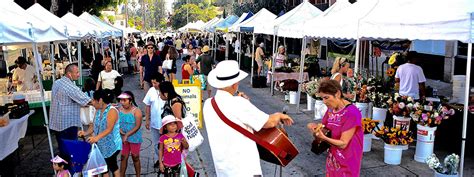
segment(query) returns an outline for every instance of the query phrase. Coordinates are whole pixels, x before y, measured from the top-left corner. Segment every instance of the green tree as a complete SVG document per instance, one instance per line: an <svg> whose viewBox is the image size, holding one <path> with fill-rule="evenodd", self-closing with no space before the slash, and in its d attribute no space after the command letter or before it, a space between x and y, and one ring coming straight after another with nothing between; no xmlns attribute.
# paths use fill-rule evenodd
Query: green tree
<svg viewBox="0 0 474 177"><path fill-rule="evenodd" d="M253 3L243 3L241 4L235 3L232 8L234 13L238 16L241 16L243 13L248 12L256 13L263 8L265 8L271 12L277 15L282 11L288 11L289 9L282 0L274 0L270 1L266 0L257 0L257 2Z"/></svg>
<svg viewBox="0 0 474 177"><path fill-rule="evenodd" d="M87 12L93 15L100 16L100 11L107 8L115 5L124 1L125 0L66 0L56 0L58 7L56 14L59 17L61 17L67 13L73 11L74 15L79 15L83 13L83 12ZM43 6L46 9L50 9L53 0L13 0L23 8L26 9L33 5L36 2Z"/></svg>
<svg viewBox="0 0 474 177"><path fill-rule="evenodd" d="M211 5L208 3L203 3L201 0L200 3L192 3L190 2L199 1L197 0L188 0L190 3L188 4L182 4L182 0L180 1L175 2L174 7L174 13L171 19L172 28L177 29L185 25L186 25L187 20L187 16L190 23L191 22L201 20L205 22L206 22L213 18L217 16L217 9L215 6Z"/></svg>

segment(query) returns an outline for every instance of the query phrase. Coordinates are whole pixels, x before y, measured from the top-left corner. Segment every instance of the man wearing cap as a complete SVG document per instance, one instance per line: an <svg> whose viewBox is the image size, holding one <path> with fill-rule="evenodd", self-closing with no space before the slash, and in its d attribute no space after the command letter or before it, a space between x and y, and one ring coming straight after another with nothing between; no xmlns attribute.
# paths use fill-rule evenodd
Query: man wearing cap
<svg viewBox="0 0 474 177"><path fill-rule="evenodd" d="M206 76L206 81L207 79L207 77L215 64L215 62L211 56L209 54L209 46L205 45L202 49L203 54L198 57L196 61L197 65L198 64L200 71L200 73ZM211 90L208 84L206 87L206 89L208 94L208 98L212 97L211 96ZM204 94L203 92L202 95Z"/></svg>
<svg viewBox="0 0 474 177"><path fill-rule="evenodd" d="M17 91L28 91L33 89L35 72L34 68L30 65L28 65L25 57L20 56L16 61L16 63L18 67L13 71L13 75L12 80L14 85L16 85Z"/></svg>
<svg viewBox="0 0 474 177"><path fill-rule="evenodd" d="M145 92L148 92L148 89L152 86L151 81L151 77L154 75L158 74L162 74L162 62L159 56L154 54L155 47L154 43L150 42L149 41L145 47L146 51L147 49L147 54L141 57L140 66L142 66L140 70L140 73L143 79L143 83Z"/></svg>
<svg viewBox="0 0 474 177"><path fill-rule="evenodd" d="M224 176L228 177L233 176L237 177L248 176L262 175L258 150L255 142L238 132L222 121L211 104L211 100L214 99L220 110L229 120L251 132L259 131L263 128L271 128L277 126L281 121L288 125L293 124L293 120L287 115L282 113L267 114L255 107L243 93L238 93L239 82L249 75L240 69L237 62L233 60L226 60L219 63L216 68L209 73L208 80L209 84L218 89L214 98L206 100L203 110L204 121L206 122L206 130L208 134L209 142L217 176Z"/></svg>
<svg viewBox="0 0 474 177"><path fill-rule="evenodd" d="M260 75L262 70L263 62L264 57L265 59L264 49L263 51L264 45L263 41L262 43L260 43L255 52L255 60L258 66L257 73L257 75Z"/></svg>

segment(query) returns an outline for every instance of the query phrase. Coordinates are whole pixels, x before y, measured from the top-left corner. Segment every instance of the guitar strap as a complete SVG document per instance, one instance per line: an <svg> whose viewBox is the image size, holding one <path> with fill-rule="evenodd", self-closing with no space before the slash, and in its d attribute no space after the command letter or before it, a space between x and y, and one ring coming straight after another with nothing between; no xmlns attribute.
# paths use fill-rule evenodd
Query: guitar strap
<svg viewBox="0 0 474 177"><path fill-rule="evenodd" d="M269 143L265 141L264 141L252 133L248 131L242 127L231 121L222 113L217 104L214 97L213 99L212 97L211 102L212 106L221 120L229 126L255 142L259 145L264 147L266 149L278 155L279 157L286 158L287 154L286 152Z"/></svg>

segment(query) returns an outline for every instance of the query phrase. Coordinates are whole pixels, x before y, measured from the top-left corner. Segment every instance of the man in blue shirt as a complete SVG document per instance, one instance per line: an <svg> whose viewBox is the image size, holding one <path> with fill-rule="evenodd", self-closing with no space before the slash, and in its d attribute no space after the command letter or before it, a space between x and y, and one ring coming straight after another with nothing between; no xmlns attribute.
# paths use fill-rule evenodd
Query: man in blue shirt
<svg viewBox="0 0 474 177"><path fill-rule="evenodd" d="M148 42L145 48L147 50L147 54L143 56L142 57L140 64L141 68L140 69L140 73L143 79L143 84L145 92L146 93L147 93L149 88L152 86L151 81L152 76L153 76L159 73L162 74L162 61L159 56L160 55L155 55L154 50L155 50L155 46L153 42Z"/></svg>

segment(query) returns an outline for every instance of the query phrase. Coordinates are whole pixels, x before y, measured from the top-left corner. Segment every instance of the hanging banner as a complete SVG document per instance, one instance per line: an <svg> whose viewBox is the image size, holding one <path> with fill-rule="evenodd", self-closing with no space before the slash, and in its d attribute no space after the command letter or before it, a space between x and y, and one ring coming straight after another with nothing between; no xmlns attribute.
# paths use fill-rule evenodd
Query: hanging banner
<svg viewBox="0 0 474 177"><path fill-rule="evenodd" d="M186 111L194 116L196 124L200 129L203 127L202 118L202 99L201 84L199 80L195 80L194 83L186 84L180 84L179 85L178 80L173 80L173 84L175 88L176 93L181 96L186 105Z"/></svg>
<svg viewBox="0 0 474 177"><path fill-rule="evenodd" d="M333 58L339 57L343 57L348 59L351 61L355 61L355 55L356 41L354 40L327 40L328 48L328 55Z"/></svg>

